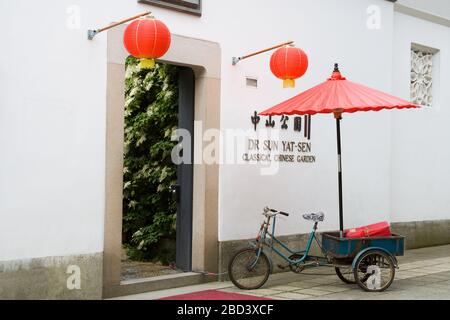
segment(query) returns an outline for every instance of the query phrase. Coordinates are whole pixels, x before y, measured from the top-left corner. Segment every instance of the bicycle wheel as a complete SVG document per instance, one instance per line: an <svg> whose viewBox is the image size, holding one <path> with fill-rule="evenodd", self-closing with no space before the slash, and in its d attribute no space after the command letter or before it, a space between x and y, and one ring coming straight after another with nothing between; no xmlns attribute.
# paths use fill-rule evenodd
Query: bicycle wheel
<svg viewBox="0 0 450 320"><path fill-rule="evenodd" d="M381 292L386 290L393 282L395 275L395 265L391 256L384 252L379 250L373 250L365 253L357 260L354 274L357 283L363 290L371 292Z"/></svg>
<svg viewBox="0 0 450 320"><path fill-rule="evenodd" d="M347 284L356 284L355 277L353 270L351 265L349 266L347 266L335 267L335 271L340 280Z"/></svg>
<svg viewBox="0 0 450 320"><path fill-rule="evenodd" d="M232 257L228 267L228 272L230 279L235 286L243 290L253 290L261 288L266 283L271 271L269 259L262 251L258 258L256 248L247 248L239 251Z"/></svg>
<svg viewBox="0 0 450 320"><path fill-rule="evenodd" d="M335 267L335 269L336 273L340 280L347 284L355 284L357 283L354 276L354 271L352 267L351 266L345 267L347 266L343 266L339 267ZM370 275L365 274L360 280L362 282L366 282Z"/></svg>

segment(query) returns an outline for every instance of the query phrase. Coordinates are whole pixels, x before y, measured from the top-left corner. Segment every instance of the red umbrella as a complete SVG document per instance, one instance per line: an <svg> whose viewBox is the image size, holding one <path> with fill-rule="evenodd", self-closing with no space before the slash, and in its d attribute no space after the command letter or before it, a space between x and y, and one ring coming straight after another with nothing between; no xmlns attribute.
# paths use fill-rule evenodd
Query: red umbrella
<svg viewBox="0 0 450 320"><path fill-rule="evenodd" d="M341 156L341 143L340 124L343 113L353 113L359 111L378 111L384 109L391 109L416 108L420 107L407 101L368 87L352 82L343 77L340 72L336 63L332 76L326 81L296 96L265 111L259 114L263 116L286 115L312 115L320 113L333 113L336 119L337 135L338 165L339 203L340 231L342 238L344 229L343 223L342 173Z"/></svg>

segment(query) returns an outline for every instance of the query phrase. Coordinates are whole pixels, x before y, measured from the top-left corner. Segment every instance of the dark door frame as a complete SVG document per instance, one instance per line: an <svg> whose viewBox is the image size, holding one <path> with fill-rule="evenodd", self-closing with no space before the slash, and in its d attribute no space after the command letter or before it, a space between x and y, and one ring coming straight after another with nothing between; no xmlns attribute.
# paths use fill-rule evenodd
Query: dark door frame
<svg viewBox="0 0 450 320"><path fill-rule="evenodd" d="M178 166L178 185L176 189L178 202L176 240L176 264L178 268L184 271L192 271L192 229L193 191L193 162L194 132L195 108L195 74L191 68L183 67L179 73L179 119L178 128L186 130L190 132L190 141L189 145L191 149L189 163L183 163Z"/></svg>

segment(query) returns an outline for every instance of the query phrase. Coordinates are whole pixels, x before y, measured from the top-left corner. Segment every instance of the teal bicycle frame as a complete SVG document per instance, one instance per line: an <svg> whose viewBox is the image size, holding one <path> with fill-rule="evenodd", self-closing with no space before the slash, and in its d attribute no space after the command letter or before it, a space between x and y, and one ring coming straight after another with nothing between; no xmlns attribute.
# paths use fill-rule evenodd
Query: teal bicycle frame
<svg viewBox="0 0 450 320"><path fill-rule="evenodd" d="M324 257L309 255L314 239L323 252L322 244L317 237L316 233L318 222L315 222L313 229L309 235L307 244L305 250L297 251L293 251L285 244L275 236L276 224L277 215L268 215L267 220L261 225L261 229L255 242L251 243L257 250L257 257L254 263L249 267L251 268L255 266L262 252L265 252L264 246L268 247L273 252L274 252L290 265L294 265L305 262L308 260L314 260L318 266L321 265L328 265L328 259ZM275 247L274 244L278 244L290 254L286 255ZM271 219L273 219L272 232L268 231ZM291 259L292 255L302 256L297 259ZM268 255L268 259L272 262Z"/></svg>

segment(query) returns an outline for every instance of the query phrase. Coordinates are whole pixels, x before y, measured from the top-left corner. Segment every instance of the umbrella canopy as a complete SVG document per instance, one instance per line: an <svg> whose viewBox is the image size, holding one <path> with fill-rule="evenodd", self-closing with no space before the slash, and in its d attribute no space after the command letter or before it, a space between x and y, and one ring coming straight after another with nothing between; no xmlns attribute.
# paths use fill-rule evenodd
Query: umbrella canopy
<svg viewBox="0 0 450 320"><path fill-rule="evenodd" d="M338 64L336 64L331 77L326 81L288 100L260 113L263 116L286 115L312 115L320 113L333 113L336 120L337 136L338 166L339 204L340 230L341 238L343 235L343 207L342 184L341 143L340 123L342 118L342 113L353 113L359 111L378 111L384 109L418 108L419 106L391 95L350 81L341 75Z"/></svg>
<svg viewBox="0 0 450 320"><path fill-rule="evenodd" d="M359 111L378 111L384 109L418 108L418 106L407 101L377 90L350 81L341 75L337 64L336 63L332 76L326 81L304 92L261 113L262 116L285 115L312 115L320 113L334 113L337 111L348 113L353 113Z"/></svg>

